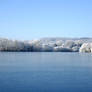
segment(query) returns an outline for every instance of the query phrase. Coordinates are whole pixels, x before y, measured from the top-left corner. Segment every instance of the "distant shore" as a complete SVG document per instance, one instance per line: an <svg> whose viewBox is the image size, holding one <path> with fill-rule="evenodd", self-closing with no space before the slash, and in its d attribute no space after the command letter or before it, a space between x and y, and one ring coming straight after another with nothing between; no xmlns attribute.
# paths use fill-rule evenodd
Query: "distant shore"
<svg viewBox="0 0 92 92"><path fill-rule="evenodd" d="M92 53L92 38L45 38L34 40L24 41L12 40L1 38L0 41L0 51L3 52L1 51L16 52L85 52Z"/></svg>

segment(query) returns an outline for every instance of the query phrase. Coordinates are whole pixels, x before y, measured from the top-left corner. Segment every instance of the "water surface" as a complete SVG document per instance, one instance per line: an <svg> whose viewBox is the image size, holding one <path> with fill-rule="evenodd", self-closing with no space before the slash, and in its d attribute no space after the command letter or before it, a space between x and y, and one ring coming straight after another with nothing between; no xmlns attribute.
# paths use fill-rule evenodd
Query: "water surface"
<svg viewBox="0 0 92 92"><path fill-rule="evenodd" d="M92 92L92 54L84 53L70 53L52 52L1 52L0 55L0 92Z"/></svg>

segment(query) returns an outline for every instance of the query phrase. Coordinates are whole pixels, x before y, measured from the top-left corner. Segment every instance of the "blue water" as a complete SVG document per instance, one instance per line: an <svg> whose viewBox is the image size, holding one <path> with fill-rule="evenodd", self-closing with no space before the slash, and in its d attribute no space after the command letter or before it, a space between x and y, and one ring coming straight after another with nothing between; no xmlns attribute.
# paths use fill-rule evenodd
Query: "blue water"
<svg viewBox="0 0 92 92"><path fill-rule="evenodd" d="M70 53L52 52L1 52L0 55L0 92L92 92L92 54L84 53Z"/></svg>

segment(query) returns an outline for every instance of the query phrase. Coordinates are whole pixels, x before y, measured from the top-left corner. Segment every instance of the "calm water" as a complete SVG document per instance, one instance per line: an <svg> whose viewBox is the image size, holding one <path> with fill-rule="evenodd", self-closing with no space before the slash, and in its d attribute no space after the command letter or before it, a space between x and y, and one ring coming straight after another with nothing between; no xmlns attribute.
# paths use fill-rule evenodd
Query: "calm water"
<svg viewBox="0 0 92 92"><path fill-rule="evenodd" d="M90 54L84 53L86 54L80 53L72 53L48 52L26 52L23 53L23 52L1 52L0 55L0 92L92 92L92 54Z"/></svg>

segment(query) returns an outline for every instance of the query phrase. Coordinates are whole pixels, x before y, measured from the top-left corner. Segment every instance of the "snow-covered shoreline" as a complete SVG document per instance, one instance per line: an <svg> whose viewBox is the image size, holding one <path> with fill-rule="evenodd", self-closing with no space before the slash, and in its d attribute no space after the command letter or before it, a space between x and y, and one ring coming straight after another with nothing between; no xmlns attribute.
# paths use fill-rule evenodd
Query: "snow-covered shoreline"
<svg viewBox="0 0 92 92"><path fill-rule="evenodd" d="M25 41L21 41L13 40L5 39L1 38L0 41L0 51L22 51L37 52L48 52L46 51L53 52L90 52L88 53L92 52L92 38L44 38L35 40Z"/></svg>

